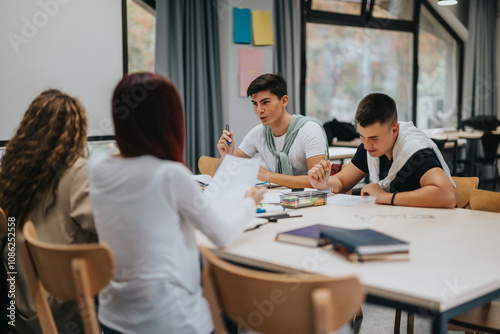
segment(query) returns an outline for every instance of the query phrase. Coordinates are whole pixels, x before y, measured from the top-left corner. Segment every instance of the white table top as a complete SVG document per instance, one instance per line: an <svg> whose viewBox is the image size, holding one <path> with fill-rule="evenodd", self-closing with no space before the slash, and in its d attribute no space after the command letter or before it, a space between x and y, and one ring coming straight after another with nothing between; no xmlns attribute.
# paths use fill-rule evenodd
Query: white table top
<svg viewBox="0 0 500 334"><path fill-rule="evenodd" d="M467 138L471 139L477 139L482 137L483 132L462 132L454 131L453 133L443 132L433 132L427 133L430 138L441 139L445 139L449 140L445 144L445 148L454 148L456 140L459 147L465 146ZM361 139L357 138L352 141L341 141L333 142L332 146L336 148L357 148L361 143Z"/></svg>
<svg viewBox="0 0 500 334"><path fill-rule="evenodd" d="M349 159L353 158L357 150L357 148L345 147L329 147L329 159L332 160Z"/></svg>
<svg viewBox="0 0 500 334"><path fill-rule="evenodd" d="M294 214L303 214L301 218L285 219L265 225L258 229L242 234L232 246L216 251L220 256L240 262L269 269L288 271L300 270L338 277L353 274L357 274L370 294L400 302L412 304L441 312L462 304L500 288L500 214L460 209L430 209L367 204L352 206L336 206L328 205L290 211ZM352 228L372 228L410 242L410 260L401 262L378 262L352 263L330 249L313 248L273 241L276 233L317 223ZM374 215L369 226L364 226L356 216L361 213ZM200 233L197 238L200 244L210 247L214 246ZM435 218L424 218L431 215Z"/></svg>

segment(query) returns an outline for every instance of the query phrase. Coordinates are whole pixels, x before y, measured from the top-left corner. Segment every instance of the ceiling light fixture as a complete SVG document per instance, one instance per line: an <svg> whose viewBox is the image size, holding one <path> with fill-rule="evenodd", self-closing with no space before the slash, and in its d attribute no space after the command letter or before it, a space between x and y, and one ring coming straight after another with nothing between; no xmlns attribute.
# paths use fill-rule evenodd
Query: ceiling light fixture
<svg viewBox="0 0 500 334"><path fill-rule="evenodd" d="M438 5L444 6L453 5L457 4L459 2L456 0L438 0Z"/></svg>

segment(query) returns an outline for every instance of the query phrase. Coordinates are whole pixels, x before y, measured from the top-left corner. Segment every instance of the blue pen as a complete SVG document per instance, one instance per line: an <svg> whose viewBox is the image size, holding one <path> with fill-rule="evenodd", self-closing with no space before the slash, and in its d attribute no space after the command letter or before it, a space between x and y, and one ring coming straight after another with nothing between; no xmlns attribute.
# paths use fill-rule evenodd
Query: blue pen
<svg viewBox="0 0 500 334"><path fill-rule="evenodd" d="M227 132L231 132L229 130L229 126L227 123L225 126ZM232 145L231 144L230 141L227 141L228 146Z"/></svg>

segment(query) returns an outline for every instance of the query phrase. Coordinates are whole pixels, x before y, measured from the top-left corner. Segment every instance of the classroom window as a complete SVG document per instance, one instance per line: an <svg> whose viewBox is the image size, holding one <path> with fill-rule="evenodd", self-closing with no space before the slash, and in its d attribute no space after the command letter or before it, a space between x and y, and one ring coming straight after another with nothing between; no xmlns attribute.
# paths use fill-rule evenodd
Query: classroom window
<svg viewBox="0 0 500 334"><path fill-rule="evenodd" d="M372 92L381 92L387 94L395 99L398 107L399 119L407 121L411 120L412 95L413 35L407 32L308 23L306 52L307 62L306 89L306 114L314 117L323 123L334 118L341 121L350 122L354 121L354 116L358 103L363 97Z"/></svg>
<svg viewBox="0 0 500 334"><path fill-rule="evenodd" d="M375 0L375 4L373 10L372 16L375 18L391 19L404 20L410 21L413 20L414 14L414 0Z"/></svg>
<svg viewBox="0 0 500 334"><path fill-rule="evenodd" d="M150 7L140 0L127 0L127 28L128 58L128 72L131 73L143 71L154 71L155 55L155 26L156 22L155 11Z"/></svg>
<svg viewBox="0 0 500 334"><path fill-rule="evenodd" d="M354 15L360 15L362 11L362 0L313 0L312 3L311 8L315 10L326 11L330 12L347 14Z"/></svg>
<svg viewBox="0 0 500 334"><path fill-rule="evenodd" d="M417 90L417 123L421 129L435 128L454 127L457 123L457 86L458 66L457 62L458 54L458 48L457 43L454 39L439 23L426 8L422 8L420 19L419 42L419 50L418 54L419 64L419 72Z"/></svg>
<svg viewBox="0 0 500 334"><path fill-rule="evenodd" d="M393 97L397 104L399 119L403 121L413 121L420 128L456 127L459 117L458 101L461 93L461 76L460 61L463 57L463 43L453 31L425 1L416 6L416 0L306 0L306 21L304 39L306 66L303 78L304 113L324 123L334 118L340 121L353 122L358 103L366 95L373 92L381 92Z"/></svg>

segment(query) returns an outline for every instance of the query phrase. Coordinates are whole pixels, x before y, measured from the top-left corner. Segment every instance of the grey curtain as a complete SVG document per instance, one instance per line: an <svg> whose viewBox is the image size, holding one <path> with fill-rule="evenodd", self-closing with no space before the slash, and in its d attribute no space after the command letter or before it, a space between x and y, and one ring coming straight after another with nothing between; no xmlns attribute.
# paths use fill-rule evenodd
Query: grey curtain
<svg viewBox="0 0 500 334"><path fill-rule="evenodd" d="M469 19L469 34L466 51L466 57L464 97L464 109L463 118L484 115L496 115L497 109L495 78L495 45L496 23L496 0L470 0Z"/></svg>
<svg viewBox="0 0 500 334"><path fill-rule="evenodd" d="M186 162L193 172L196 172L197 160L201 155L216 156L216 144L222 131L222 111L220 79L219 41L217 11L217 0L157 0L156 5L156 35L155 66L156 72L163 74L170 78L178 88L184 106L186 127Z"/></svg>
<svg viewBox="0 0 500 334"><path fill-rule="evenodd" d="M287 80L287 85L289 98L289 103L286 110L293 114L300 114L300 91L301 61L300 57L301 25L301 4L300 0L274 0L274 12L275 30L276 36L274 50L274 72L282 73Z"/></svg>

